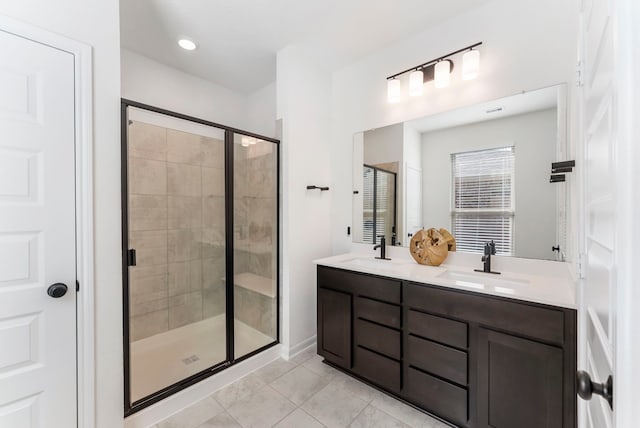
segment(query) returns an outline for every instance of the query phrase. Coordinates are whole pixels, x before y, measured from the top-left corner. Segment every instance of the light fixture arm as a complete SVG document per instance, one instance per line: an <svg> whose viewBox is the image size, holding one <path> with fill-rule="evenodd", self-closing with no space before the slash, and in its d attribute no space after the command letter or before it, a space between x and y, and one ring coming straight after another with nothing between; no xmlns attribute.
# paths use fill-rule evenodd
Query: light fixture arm
<svg viewBox="0 0 640 428"><path fill-rule="evenodd" d="M405 70L395 74L388 77L387 76L387 80L393 79L397 77L406 73L411 72L416 70L425 69L429 66L431 66L440 61L445 60L450 57L457 54L465 51L470 50L483 44L479 42L463 48L450 53L430 61L424 63L420 65L414 66Z"/></svg>

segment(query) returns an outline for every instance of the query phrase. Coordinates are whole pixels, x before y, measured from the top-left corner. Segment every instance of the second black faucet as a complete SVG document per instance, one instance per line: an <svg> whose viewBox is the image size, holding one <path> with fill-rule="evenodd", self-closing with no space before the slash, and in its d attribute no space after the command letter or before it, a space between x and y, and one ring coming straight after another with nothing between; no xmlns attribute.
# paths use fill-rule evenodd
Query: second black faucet
<svg viewBox="0 0 640 428"><path fill-rule="evenodd" d="M385 235L382 235L378 236L380 239L380 244L374 246L373 250L380 248L380 257L376 257L376 259L386 260L390 260L392 259L386 257L386 239Z"/></svg>

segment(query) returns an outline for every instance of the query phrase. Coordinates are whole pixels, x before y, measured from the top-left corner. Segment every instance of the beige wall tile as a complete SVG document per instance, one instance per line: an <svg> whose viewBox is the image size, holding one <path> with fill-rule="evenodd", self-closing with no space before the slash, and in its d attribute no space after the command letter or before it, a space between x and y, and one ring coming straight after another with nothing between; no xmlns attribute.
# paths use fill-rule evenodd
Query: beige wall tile
<svg viewBox="0 0 640 428"><path fill-rule="evenodd" d="M168 291L168 274L166 272L147 276L139 276L136 274L130 274L129 279L129 291L130 297L137 296L147 296L150 300L157 299L167 295ZM167 269L166 265L157 267ZM130 268L130 272L136 268ZM140 268L136 272L140 272Z"/></svg>
<svg viewBox="0 0 640 428"><path fill-rule="evenodd" d="M166 162L160 161L137 158L129 158L128 182L129 188L129 194L164 195L167 193L167 166Z"/></svg>
<svg viewBox="0 0 640 428"><path fill-rule="evenodd" d="M215 288L203 290L203 319L213 317L225 313L226 309L226 294L223 286Z"/></svg>
<svg viewBox="0 0 640 428"><path fill-rule="evenodd" d="M167 178L168 192L170 195L191 196L201 196L202 192L201 167L193 165L180 164L176 163L167 163Z"/></svg>
<svg viewBox="0 0 640 428"><path fill-rule="evenodd" d="M202 288L202 279L203 275L202 260L198 259L186 262L170 263L168 267L169 271L168 281L169 289L169 296L173 296L201 290Z"/></svg>
<svg viewBox="0 0 640 428"><path fill-rule="evenodd" d="M202 233L201 229L180 229L178 230L170 230L168 233L168 262L180 262L201 259L201 239Z"/></svg>
<svg viewBox="0 0 640 428"><path fill-rule="evenodd" d="M200 228L202 227L202 200L200 197L178 196L168 196L168 225L169 229Z"/></svg>
<svg viewBox="0 0 640 428"><path fill-rule="evenodd" d="M136 249L137 266L158 265L166 265L167 261L167 230L152 230L150 231L134 231L130 233L130 237L129 244L130 248Z"/></svg>
<svg viewBox="0 0 640 428"><path fill-rule="evenodd" d="M224 226L217 226L219 227L203 229L202 234L202 258L225 258L225 230Z"/></svg>
<svg viewBox="0 0 640 428"><path fill-rule="evenodd" d="M213 229L217 227L225 225L225 204L224 197L218 197L210 196L204 198L203 215L203 224L205 228Z"/></svg>
<svg viewBox="0 0 640 428"><path fill-rule="evenodd" d="M134 157L155 160L166 161L167 157L167 134L165 128L141 122L133 122L128 129L128 137L127 139L129 151L129 157Z"/></svg>
<svg viewBox="0 0 640 428"><path fill-rule="evenodd" d="M167 226L167 196L139 195L132 194L129 198L129 231L154 230L166 230Z"/></svg>
<svg viewBox="0 0 640 428"><path fill-rule="evenodd" d="M202 148L203 158L202 165L204 166L216 168L220 169L224 169L224 141L222 135L220 139L216 139L204 137L202 141Z"/></svg>
<svg viewBox="0 0 640 428"><path fill-rule="evenodd" d="M159 311L153 312L143 315L132 317L130 321L130 339L132 342L167 331L169 329L168 322L168 310L161 310Z"/></svg>
<svg viewBox="0 0 640 428"><path fill-rule="evenodd" d="M165 291L161 293L145 294L131 296L129 301L130 307L130 317L134 317L145 314L162 310L168 310L168 297Z"/></svg>
<svg viewBox="0 0 640 428"><path fill-rule="evenodd" d="M141 266L133 266L129 268L129 277L137 279L150 277L153 276L166 275L168 271L167 265L157 265Z"/></svg>
<svg viewBox="0 0 640 428"><path fill-rule="evenodd" d="M195 292L174 296L169 298L169 328L172 329L202 320L202 291Z"/></svg>
<svg viewBox="0 0 640 428"><path fill-rule="evenodd" d="M170 162L191 164L198 165L202 164L203 154L202 145L203 137L198 135L170 129L167 129L167 160Z"/></svg>
<svg viewBox="0 0 640 428"><path fill-rule="evenodd" d="M219 258L207 258L202 260L203 284L203 289L213 288L217 288L223 285L226 269L225 259L224 256Z"/></svg>
<svg viewBox="0 0 640 428"><path fill-rule="evenodd" d="M224 170L220 169L204 167L202 169L202 187L204 196L225 196L225 177Z"/></svg>

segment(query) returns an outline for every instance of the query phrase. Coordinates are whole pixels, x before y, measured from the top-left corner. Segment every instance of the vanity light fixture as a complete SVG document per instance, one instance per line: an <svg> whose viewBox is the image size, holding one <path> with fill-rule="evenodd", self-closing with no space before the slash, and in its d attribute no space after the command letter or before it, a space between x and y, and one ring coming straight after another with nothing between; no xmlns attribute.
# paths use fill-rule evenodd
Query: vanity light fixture
<svg viewBox="0 0 640 428"><path fill-rule="evenodd" d="M448 86L450 81L451 66L452 62L444 60L446 61L438 61L435 65L434 80L434 84L436 88L443 88Z"/></svg>
<svg viewBox="0 0 640 428"><path fill-rule="evenodd" d="M399 79L392 78L387 81L387 98L389 103L396 103L400 101L401 93L401 85Z"/></svg>
<svg viewBox="0 0 640 428"><path fill-rule="evenodd" d="M409 79L409 92L410 96L420 96L423 94L424 84L424 74L421 69L417 69L410 74Z"/></svg>
<svg viewBox="0 0 640 428"><path fill-rule="evenodd" d="M183 49L190 51L196 50L198 46L197 46L196 42L190 39L184 37L179 39L177 43Z"/></svg>
<svg viewBox="0 0 640 428"><path fill-rule="evenodd" d="M424 84L433 80L436 88L443 88L449 85L450 81L450 75L454 68L454 62L449 58L460 53L467 51L463 58L463 80L470 80L478 77L479 65L479 51L473 49L483 44L479 42L422 64L410 68L395 74L387 77L387 99L389 103L396 103L400 101L402 91L399 77L407 73L411 73L409 77L409 94L414 97L422 95L424 91Z"/></svg>
<svg viewBox="0 0 640 428"><path fill-rule="evenodd" d="M471 49L463 55L463 67L462 76L463 80L470 80L474 79L478 76L479 72L479 66L480 54L478 50Z"/></svg>

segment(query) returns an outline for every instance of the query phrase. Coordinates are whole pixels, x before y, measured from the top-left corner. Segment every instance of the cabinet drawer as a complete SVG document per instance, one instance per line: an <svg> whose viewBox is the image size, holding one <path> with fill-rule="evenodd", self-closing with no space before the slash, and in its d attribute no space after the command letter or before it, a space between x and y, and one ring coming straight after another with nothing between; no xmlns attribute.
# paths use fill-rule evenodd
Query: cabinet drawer
<svg viewBox="0 0 640 428"><path fill-rule="evenodd" d="M407 363L418 368L461 385L467 385L467 353L433 342L409 335L407 343L407 353L406 357Z"/></svg>
<svg viewBox="0 0 640 428"><path fill-rule="evenodd" d="M406 299L410 303L410 307L449 317L462 319L540 340L562 344L564 340L564 314L562 310L556 310L532 304L519 303L485 296L480 296L467 293L444 290L436 287L408 284Z"/></svg>
<svg viewBox="0 0 640 428"><path fill-rule="evenodd" d="M356 345L360 345L385 355L399 360L401 356L401 332L359 319L356 319L355 326L354 337Z"/></svg>
<svg viewBox="0 0 640 428"><path fill-rule="evenodd" d="M372 321L395 328L400 328L401 324L401 307L358 296L355 301L355 313L356 317Z"/></svg>
<svg viewBox="0 0 640 428"><path fill-rule="evenodd" d="M374 383L391 391L399 392L400 388L401 367L400 363L391 359L369 351L360 347L355 347L354 372Z"/></svg>
<svg viewBox="0 0 640 428"><path fill-rule="evenodd" d="M456 386L410 367L408 370L408 376L406 382L406 391L407 399L421 407L426 409L455 423L466 426L468 417L467 414L467 390Z"/></svg>
<svg viewBox="0 0 640 428"><path fill-rule="evenodd" d="M349 274L349 278L353 285L354 291L357 295L392 303L401 304L401 281L393 280L377 277L369 276L361 274Z"/></svg>
<svg viewBox="0 0 640 428"><path fill-rule="evenodd" d="M452 320L419 312L413 310L409 310L407 324L408 332L442 343L462 349L466 349L468 345L467 330L467 324L462 322Z"/></svg>
<svg viewBox="0 0 640 428"><path fill-rule="evenodd" d="M328 288L351 293L362 296L391 303L401 304L401 281L368 275L369 274L357 273L318 265L317 274L318 287Z"/></svg>

